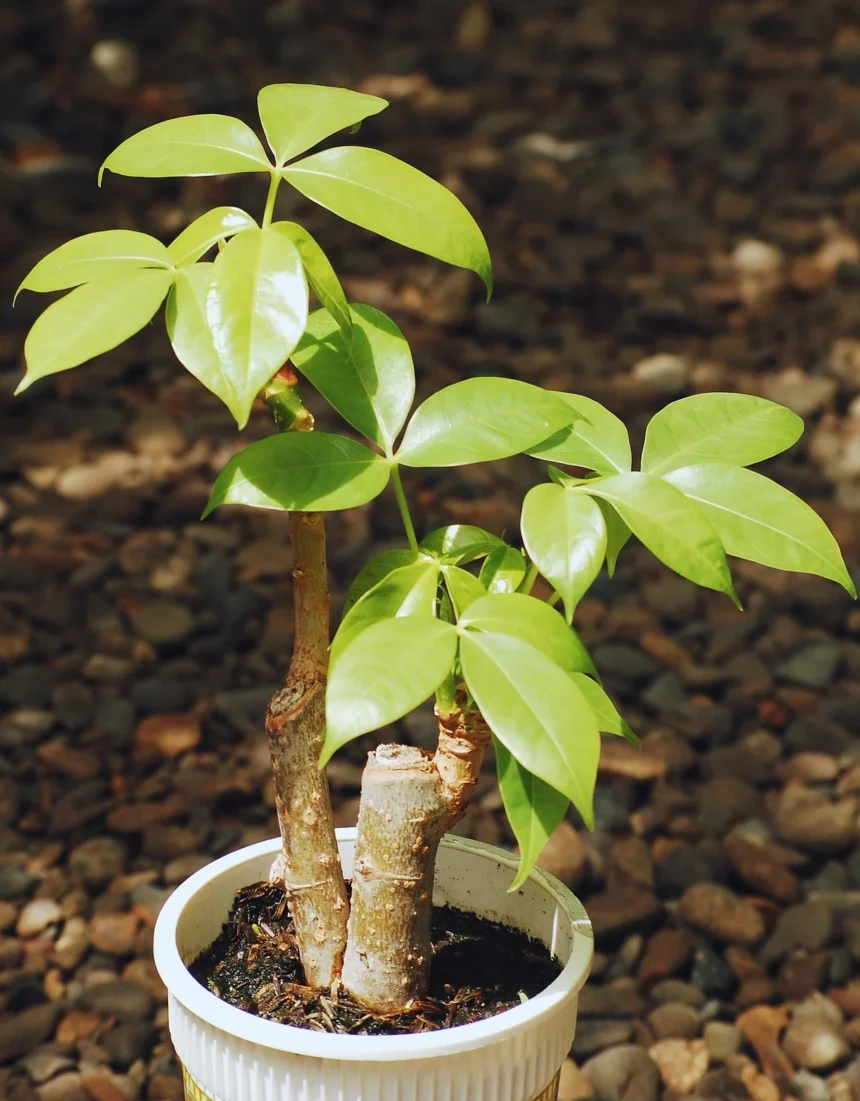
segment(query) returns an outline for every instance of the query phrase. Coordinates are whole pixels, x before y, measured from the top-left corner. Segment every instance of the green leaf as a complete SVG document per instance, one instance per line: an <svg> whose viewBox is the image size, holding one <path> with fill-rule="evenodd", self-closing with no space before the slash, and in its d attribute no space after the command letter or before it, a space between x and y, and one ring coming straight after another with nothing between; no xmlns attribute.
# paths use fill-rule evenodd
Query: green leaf
<svg viewBox="0 0 860 1101"><path fill-rule="evenodd" d="M459 626L464 629L514 637L524 640L547 655L561 668L568 671L581 671L597 674L592 659L576 633L566 622L563 616L548 604L534 597L516 593L494 593L485 595L471 604L459 620Z"/></svg>
<svg viewBox="0 0 860 1101"><path fill-rule="evenodd" d="M221 360L214 345L206 314L206 303L214 266L210 263L201 262L180 270L168 299L166 314L167 331L176 356L191 374L227 405L241 429L247 422L250 410L260 389L255 379L246 377L241 361L226 362Z"/></svg>
<svg viewBox="0 0 860 1101"><path fill-rule="evenodd" d="M403 549L394 549L382 552L370 559L360 571L352 583L347 593L343 609L344 618L355 603L367 592L393 571L403 566L415 564L421 557L417 552Z"/></svg>
<svg viewBox="0 0 860 1101"><path fill-rule="evenodd" d="M856 598L855 586L845 566L838 544L819 515L809 506L782 486L755 472L725 463L709 463L682 467L663 477L695 503L708 518L720 539L726 553L781 570L811 573L836 581Z"/></svg>
<svg viewBox="0 0 860 1101"><path fill-rule="evenodd" d="M417 562L394 569L363 595L343 618L331 647L332 659L357 635L379 620L402 616L421 615L435 619L439 569L438 564L431 559L421 559Z"/></svg>
<svg viewBox="0 0 860 1101"><path fill-rule="evenodd" d="M285 233L272 226L265 229L247 229L233 237L216 258L206 300L206 316L216 353L234 380L241 380L241 397L244 414L240 427L247 421L254 395L267 383L289 358L304 331L307 319L308 293L300 255Z"/></svg>
<svg viewBox="0 0 860 1101"><path fill-rule="evenodd" d="M48 292L70 288L100 278L108 279L144 268L172 268L172 260L168 251L161 242L147 234L129 230L111 230L90 233L67 242L40 260L22 281L15 296L23 289L39 292Z"/></svg>
<svg viewBox="0 0 860 1101"><path fill-rule="evenodd" d="M598 499L597 503L603 515L607 536L606 562L609 578L614 577L618 556L630 538L632 533L627 525L612 506L606 501Z"/></svg>
<svg viewBox="0 0 860 1101"><path fill-rule="evenodd" d="M276 227L286 234L294 244L301 257L307 279L318 300L344 333L347 339L351 339L353 324L349 305L343 289L326 255L318 243L305 228L294 222L283 221L276 223Z"/></svg>
<svg viewBox="0 0 860 1101"><path fill-rule="evenodd" d="M415 412L409 422L397 456L398 462L406 466L419 467L427 466L446 467L501 459L527 450L536 442L569 422L572 413L570 407L558 395L527 383L503 378L479 377L455 383L431 395Z"/></svg>
<svg viewBox="0 0 860 1101"><path fill-rule="evenodd" d="M327 726L321 764L325 764L335 751L350 740L395 721L415 708L431 695L452 669L457 649L457 629L447 622L422 616L405 616L381 621L370 626L338 652L330 667L326 698L326 714Z"/></svg>
<svg viewBox="0 0 860 1101"><path fill-rule="evenodd" d="M328 511L356 507L378 496L387 485L390 469L385 459L350 439L315 431L281 433L256 442L240 452L229 461L217 478L203 516L222 504L240 504L261 508L296 511Z"/></svg>
<svg viewBox="0 0 860 1101"><path fill-rule="evenodd" d="M212 209L200 216L187 226L166 248L175 267L184 267L195 262L221 240L226 240L245 229L256 228L256 223L252 217L244 211L235 207L224 206Z"/></svg>
<svg viewBox="0 0 860 1101"><path fill-rule="evenodd" d="M398 327L383 313L367 305L353 305L351 309L352 323L352 338L349 344L332 316L325 310L315 311L308 320L306 332L292 356L294 365L353 427L389 453L412 405L415 385L414 367L408 344Z"/></svg>
<svg viewBox="0 0 860 1101"><path fill-rule="evenodd" d="M576 420L528 451L533 457L585 468L609 475L630 471L632 464L631 450L627 430L622 421L594 400L580 395L558 393L578 416Z"/></svg>
<svg viewBox="0 0 860 1101"><path fill-rule="evenodd" d="M582 693L566 673L540 650L520 638L480 632L463 632L460 641L460 659L466 685L494 734L523 766L572 801L588 826L593 825L593 794L600 748L600 738L592 710Z"/></svg>
<svg viewBox="0 0 860 1101"><path fill-rule="evenodd" d="M517 874L508 891L515 891L525 882L548 839L564 818L569 804L568 798L525 769L496 737L494 743L499 786L506 814L520 849L520 862Z"/></svg>
<svg viewBox="0 0 860 1101"><path fill-rule="evenodd" d="M479 577L482 585L491 593L515 593L526 574L526 564L524 556L520 551L503 544L490 552L482 566Z"/></svg>
<svg viewBox="0 0 860 1101"><path fill-rule="evenodd" d="M676 488L657 476L643 473L628 473L584 484L579 490L602 498L614 507L631 530L655 556L680 575L702 586L727 593L737 603L724 551L717 533L703 512Z"/></svg>
<svg viewBox="0 0 860 1101"><path fill-rule="evenodd" d="M343 88L300 84L276 84L262 88L258 95L258 109L266 137L279 166L317 144L325 138L340 131L349 129L366 118L379 113L388 106L388 100Z"/></svg>
<svg viewBox="0 0 860 1101"><path fill-rule="evenodd" d="M14 393L21 393L37 380L72 368L119 345L144 327L152 318L166 296L173 279L172 272L161 269L142 269L137 271L102 277L78 287L48 307L35 322L26 339L24 350L27 371Z"/></svg>
<svg viewBox="0 0 860 1101"><path fill-rule="evenodd" d="M705 462L729 462L743 467L758 463L791 447L803 433L803 420L793 412L766 399L750 395L729 393L704 393L683 398L669 404L655 415L648 424L642 455L642 469L647 472L661 474L680 467Z"/></svg>
<svg viewBox="0 0 860 1101"><path fill-rule="evenodd" d="M491 548L504 547L503 541L498 537L478 526L463 524L455 524L433 530L419 544L419 548L434 555L444 562L454 564L464 564L484 556Z"/></svg>
<svg viewBox="0 0 860 1101"><path fill-rule="evenodd" d="M620 715L605 690L588 675L581 673L569 673L571 678L585 697L590 705L600 731L621 736L636 746L640 745L639 739Z"/></svg>
<svg viewBox="0 0 860 1101"><path fill-rule="evenodd" d="M485 596L487 592L477 577L460 567L452 565L444 565L442 569L453 610L456 616L460 617L471 604Z"/></svg>
<svg viewBox="0 0 860 1101"><path fill-rule="evenodd" d="M377 150L358 146L348 146L324 150L282 169L284 178L308 198L350 222L400 244L454 265L474 271L483 279L489 294L492 284L491 261L485 240L475 220L458 198L441 184L396 158Z"/></svg>
<svg viewBox="0 0 860 1101"><path fill-rule="evenodd" d="M167 120L149 127L131 136L113 151L104 162L99 173L99 185L106 168L119 175L142 177L205 176L245 172L271 171L271 165L259 140L251 129L238 119L218 114L200 114Z"/></svg>
<svg viewBox="0 0 860 1101"><path fill-rule="evenodd" d="M568 620L572 619L577 604L600 572L607 549L607 534L602 512L596 502L578 491L547 483L534 487L525 497L522 513L522 535L528 555L543 575L561 595Z"/></svg>

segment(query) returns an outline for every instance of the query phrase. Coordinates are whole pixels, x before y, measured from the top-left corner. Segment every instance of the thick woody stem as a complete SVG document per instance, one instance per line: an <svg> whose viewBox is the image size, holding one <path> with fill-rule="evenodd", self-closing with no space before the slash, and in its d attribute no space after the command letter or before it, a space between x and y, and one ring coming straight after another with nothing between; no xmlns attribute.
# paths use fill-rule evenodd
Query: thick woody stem
<svg viewBox="0 0 860 1101"><path fill-rule="evenodd" d="M325 692L329 637L329 601L323 516L318 513L291 513L295 625L294 649L285 687L274 696L267 711L266 726L273 769L278 820L284 849L272 870L272 879L283 879L294 921L299 951L308 984L315 989L330 987L339 975L346 944L348 905L339 861L326 774L317 768L325 722Z"/></svg>
<svg viewBox="0 0 860 1101"><path fill-rule="evenodd" d="M459 710L440 718L438 749L433 758L417 748L393 745L382 746L370 754L363 778L349 924L349 935L343 971L343 984L361 1005L375 1012L390 1013L402 1011L426 994L430 974L433 877L438 844L446 831L461 818L477 781L489 733L480 715Z"/></svg>

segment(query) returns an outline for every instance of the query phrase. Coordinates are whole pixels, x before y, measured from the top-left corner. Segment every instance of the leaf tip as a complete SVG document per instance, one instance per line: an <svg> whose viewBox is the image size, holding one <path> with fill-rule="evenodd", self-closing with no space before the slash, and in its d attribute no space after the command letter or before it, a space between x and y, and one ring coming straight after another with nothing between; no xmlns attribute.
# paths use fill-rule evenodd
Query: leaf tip
<svg viewBox="0 0 860 1101"><path fill-rule="evenodd" d="M212 513L219 503L210 497L210 498L201 514L201 520L205 520Z"/></svg>
<svg viewBox="0 0 860 1101"><path fill-rule="evenodd" d="M840 582L844 588L855 601L857 598L857 589L852 577L846 571L845 578Z"/></svg>
<svg viewBox="0 0 860 1101"><path fill-rule="evenodd" d="M14 391L12 396L17 396L29 388L33 380L28 378L26 373Z"/></svg>
<svg viewBox="0 0 860 1101"><path fill-rule="evenodd" d="M517 872L516 876L507 889L506 893L510 894L519 890L528 877L531 869L527 869L521 864Z"/></svg>

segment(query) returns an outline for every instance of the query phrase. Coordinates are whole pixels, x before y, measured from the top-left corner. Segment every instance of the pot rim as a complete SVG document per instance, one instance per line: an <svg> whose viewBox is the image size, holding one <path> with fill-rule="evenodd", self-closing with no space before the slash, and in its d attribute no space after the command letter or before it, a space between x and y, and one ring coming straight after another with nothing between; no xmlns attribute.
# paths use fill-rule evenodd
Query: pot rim
<svg viewBox="0 0 860 1101"><path fill-rule="evenodd" d="M558 879L535 867L528 878L536 881L566 915L574 929L573 947L568 961L555 981L526 1003L484 1020L438 1031L415 1034L370 1037L322 1033L263 1019L227 1004L200 984L187 969L176 944L176 927L181 915L200 887L216 875L253 859L276 854L281 844L280 837L245 847L216 860L193 874L175 889L163 906L154 929L153 951L156 968L168 991L189 1011L233 1037L280 1052L312 1057L362 1062L404 1060L448 1055L498 1042L553 1011L564 1001L577 993L587 978L594 950L591 923L580 901ZM519 864L517 858L502 849L469 839L447 835L440 844L467 850L477 859L488 859L509 868L513 877ZM355 841L357 830L353 827L336 830L339 843Z"/></svg>

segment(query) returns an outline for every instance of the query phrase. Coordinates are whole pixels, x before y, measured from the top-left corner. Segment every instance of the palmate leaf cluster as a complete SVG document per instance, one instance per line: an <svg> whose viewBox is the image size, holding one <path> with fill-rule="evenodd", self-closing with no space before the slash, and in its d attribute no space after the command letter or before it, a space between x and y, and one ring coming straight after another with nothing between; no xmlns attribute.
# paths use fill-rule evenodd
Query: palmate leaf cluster
<svg viewBox="0 0 860 1101"><path fill-rule="evenodd" d="M161 123L127 139L104 163L110 171L139 177L264 172L271 183L262 221L240 209L222 206L201 215L168 245L129 229L89 234L55 250L27 275L21 289L70 292L43 312L26 339L27 372L19 389L114 347L147 324L166 300L166 325L178 360L227 405L242 428L257 396L287 360L342 418L352 433L282 432L253 444L231 459L216 480L206 512L226 503L285 510L324 511L357 507L379 496L392 480L402 502L399 468L450 467L526 454L543 463L547 478L525 496L518 542L467 524L442 528L417 541L406 516L409 549L387 551L368 562L352 584L331 650L323 763L347 741L396 721L434 694L441 711L463 700L480 710L492 730L502 796L522 853L518 887L571 802L590 823L602 732L636 740L600 684L599 674L572 624L577 605L605 565L609 573L632 535L679 575L736 600L727 554L783 570L812 572L855 591L835 541L817 513L780 486L749 468L794 445L804 426L794 413L762 398L737 394L704 394L677 400L653 416L636 470L626 427L594 400L503 378L469 378L434 393L414 410L415 374L410 348L394 321L370 306L350 303L324 251L302 225L272 219L276 190L283 181L337 215L414 249L477 272L490 290L491 268L484 237L463 204L441 185L387 154L351 144L301 156L335 131L353 127L386 107L385 100L341 89L279 84L260 91L260 118L273 158L248 126L223 115L194 116ZM553 587L549 603L530 595L538 573ZM308 311L311 290L320 308Z"/></svg>

